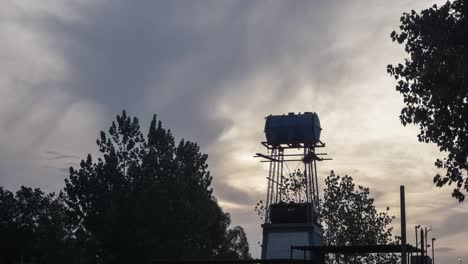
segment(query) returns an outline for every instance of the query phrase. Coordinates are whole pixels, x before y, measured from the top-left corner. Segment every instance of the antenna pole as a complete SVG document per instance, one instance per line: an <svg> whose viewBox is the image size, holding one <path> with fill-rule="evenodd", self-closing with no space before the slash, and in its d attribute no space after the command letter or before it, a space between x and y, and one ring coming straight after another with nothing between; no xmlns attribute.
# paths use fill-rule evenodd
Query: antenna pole
<svg viewBox="0 0 468 264"><path fill-rule="evenodd" d="M401 219L401 256L402 264L407 264L407 251L406 230L406 219L405 198L405 190L404 185L400 186L400 199Z"/></svg>

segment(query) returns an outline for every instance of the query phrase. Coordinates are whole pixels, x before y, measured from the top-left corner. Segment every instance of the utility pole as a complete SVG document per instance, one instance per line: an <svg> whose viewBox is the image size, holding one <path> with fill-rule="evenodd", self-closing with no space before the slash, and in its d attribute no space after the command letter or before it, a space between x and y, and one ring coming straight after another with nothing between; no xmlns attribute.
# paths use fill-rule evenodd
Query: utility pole
<svg viewBox="0 0 468 264"><path fill-rule="evenodd" d="M406 229L406 222L405 201L405 190L403 185L401 185L400 188L400 207L401 213L400 211L401 221L401 256L402 264L407 264L407 250Z"/></svg>
<svg viewBox="0 0 468 264"><path fill-rule="evenodd" d="M417 249L418 245L418 228L420 228L420 225L416 225L415 228L415 246ZM419 254L418 251L417 253L416 251L416 258Z"/></svg>
<svg viewBox="0 0 468 264"><path fill-rule="evenodd" d="M432 246L432 263L435 264L434 249L435 251L434 246L434 242L436 239L437 238L433 238L431 239L432 243L431 242Z"/></svg>
<svg viewBox="0 0 468 264"><path fill-rule="evenodd" d="M421 254L421 264L426 264L424 260L425 253L424 240L424 231L421 227L420 234L421 250L422 251Z"/></svg>
<svg viewBox="0 0 468 264"><path fill-rule="evenodd" d="M428 230L426 226L424 229L425 229L425 243L427 248L429 247L428 240L427 242L428 236L428 232L432 231L432 224Z"/></svg>

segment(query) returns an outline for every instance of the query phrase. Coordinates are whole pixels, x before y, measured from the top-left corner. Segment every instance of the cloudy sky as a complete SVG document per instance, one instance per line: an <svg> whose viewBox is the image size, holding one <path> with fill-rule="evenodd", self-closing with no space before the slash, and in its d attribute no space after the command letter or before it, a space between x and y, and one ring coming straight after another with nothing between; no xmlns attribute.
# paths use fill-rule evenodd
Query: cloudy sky
<svg viewBox="0 0 468 264"><path fill-rule="evenodd" d="M233 224L245 226L254 256L258 256L261 232L260 221L253 210L254 204L265 196L266 168L251 156L262 151L264 117L270 114L311 111L318 112L323 127L322 140L327 143L326 151L334 160L318 164L321 180L332 169L340 175L348 174L354 177L356 182L369 187L380 209L390 205L393 214L399 216L398 199L399 185L407 187L407 214L409 238L413 242L415 224L432 225L430 236L437 237L437 260L455 264L459 255L468 261L468 204L459 204L451 198L449 189L437 189L432 183L435 159L441 155L435 146L417 143L417 128L401 126L398 117L403 98L394 90L395 82L386 73L386 64L402 61L405 55L402 47L390 41L390 32L398 27L401 13L430 6L436 0L354 1L205 1L31 0L5 0L0 8L0 184L13 191L23 185L40 187L48 191L56 191L63 187L67 167L77 164L88 153L97 153L95 142L99 131L107 128L113 118L123 109L147 123L155 112L176 137L197 141L208 156L214 178L215 193L224 209L232 214Z"/></svg>

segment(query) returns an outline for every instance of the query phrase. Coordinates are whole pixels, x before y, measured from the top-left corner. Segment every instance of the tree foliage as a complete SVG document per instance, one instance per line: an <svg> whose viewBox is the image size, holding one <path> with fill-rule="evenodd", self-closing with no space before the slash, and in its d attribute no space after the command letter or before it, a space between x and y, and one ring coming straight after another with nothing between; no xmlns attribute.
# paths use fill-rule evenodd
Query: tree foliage
<svg viewBox="0 0 468 264"><path fill-rule="evenodd" d="M0 187L0 246L2 249L0 255L0 262L3 263L64 263L68 261L68 257L71 253L70 243L72 239L71 228L73 225L73 217L69 215L65 205L63 194L45 194L41 190L23 187L14 194Z"/></svg>
<svg viewBox="0 0 468 264"><path fill-rule="evenodd" d="M208 170L207 155L201 153L197 144L183 139L177 145L170 130L166 130L154 115L146 137L142 134L138 119L129 117L124 110L112 124L107 133L101 132L97 143L100 153L96 159L89 155L75 168L70 168L64 191L57 195L44 193L38 189L23 188L15 194L0 188L0 241L3 249L10 249L6 254L1 253L2 263L150 263L154 260L169 259L241 259L250 258L248 241L241 226L230 229L230 215L222 210L212 193L211 183L212 177Z"/></svg>
<svg viewBox="0 0 468 264"><path fill-rule="evenodd" d="M282 180L282 184L280 187L280 195L283 202L288 202L301 203L306 201L306 191L307 179L305 175L301 170L298 169L290 173L286 176L281 176Z"/></svg>
<svg viewBox="0 0 468 264"><path fill-rule="evenodd" d="M279 193L280 201L286 203L301 203L306 202L306 190L307 180L305 176L299 168L291 173L289 173L285 176L281 174L281 183L279 187ZM262 199L254 207L255 212L260 216L261 220L265 219L266 209L266 203L265 205Z"/></svg>
<svg viewBox="0 0 468 264"><path fill-rule="evenodd" d="M325 228L324 239L325 245L383 245L393 243L392 236L392 227L389 227L392 221L393 217L388 214L389 207L383 212L378 212L374 204L374 199L370 197L370 189L362 186L356 186L351 176L340 177L332 171L329 176L325 180L325 185L323 201L321 208L321 216ZM338 261L342 263L397 263L398 257L393 254L369 254L365 255L343 255L333 256L327 260L329 264Z"/></svg>
<svg viewBox="0 0 468 264"><path fill-rule="evenodd" d="M94 162L91 155L81 162L79 169L70 168L70 175L66 182L67 203L76 215L80 216L80 227L91 235L99 246L94 253L103 263L127 263L134 262L147 263L154 259L215 258L222 253L226 255L230 248L236 249L240 246L244 248L242 257L248 257L248 245L246 239L235 240L237 237L246 238L240 227L233 231L227 230L230 223L229 214L223 212L212 195L211 183L212 177L207 169L207 155L201 153L196 143L182 140L176 145L170 130L164 129L160 121L153 117L146 140L141 132L138 119L128 117L124 111L111 126L108 133L101 132L97 144L102 155ZM228 243L242 242L242 245ZM232 255L239 253L233 249Z"/></svg>
<svg viewBox="0 0 468 264"><path fill-rule="evenodd" d="M249 246L245 232L241 226L237 226L233 228L228 230L225 239L222 244L218 251L217 259L229 260L246 259L251 259L251 256L249 252Z"/></svg>
<svg viewBox="0 0 468 264"><path fill-rule="evenodd" d="M378 212L374 204L374 199L370 197L370 189L362 186L356 186L351 176L340 177L332 171L325 180L325 187L323 195L323 199L320 204L320 211L322 223L324 227L324 235L323 244L335 246L354 245L381 245L394 243L392 236L392 227L390 227L393 217L388 214L389 208L388 206L384 212ZM301 171L297 170L283 178L283 185L281 190L283 202L305 202L305 190L306 182L304 174ZM381 263L386 264L397 263L399 259L397 255L391 254L369 254L365 255L341 255L327 256L326 263ZM263 218L266 212L265 206L261 200L255 207L255 211Z"/></svg>
<svg viewBox="0 0 468 264"><path fill-rule="evenodd" d="M427 143L436 143L440 151L447 152L448 156L435 162L436 167L444 169L446 174L434 176L434 182L437 186L441 187L447 184L455 184L452 196L462 202L468 189L468 179L467 175L468 165L468 84L467 80L468 66L468 52L466 46L468 42L468 6L464 0L454 0L439 7L435 5L418 13L413 10L409 13L404 13L401 19L400 31L391 33L392 40L404 45L409 57L397 65L388 65L387 70L397 81L396 90L402 94L405 105L401 112L400 119L403 125L412 124L419 125L420 131L418 137L419 141Z"/></svg>

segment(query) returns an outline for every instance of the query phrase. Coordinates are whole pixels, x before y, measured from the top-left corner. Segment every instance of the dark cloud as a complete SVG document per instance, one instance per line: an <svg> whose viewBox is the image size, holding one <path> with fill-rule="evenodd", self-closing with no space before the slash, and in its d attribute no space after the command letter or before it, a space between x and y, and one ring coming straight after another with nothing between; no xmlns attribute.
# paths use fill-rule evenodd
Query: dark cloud
<svg viewBox="0 0 468 264"><path fill-rule="evenodd" d="M45 159L48 160L55 160L72 159L76 160L80 159L80 157L76 155L63 153L59 151L47 150L49 151L45 151L44 153L46 157Z"/></svg>
<svg viewBox="0 0 468 264"><path fill-rule="evenodd" d="M326 14L337 8L333 2L325 4L318 2L312 7L307 1L297 1L292 4L278 2L268 3L244 1L239 2L209 1L202 2L156 1L109 1L91 6L73 5L74 11L80 15L80 20L65 20L55 17L47 17L35 20L49 36L52 48L61 54L70 67L70 78L63 84L71 95L72 100L90 100L101 106L106 112L106 116L111 116L125 108L141 116L155 111L181 137L192 137L203 145L211 142L226 126L226 121L209 119L210 112L217 108L217 98L224 93L224 82L249 78L264 69L272 68L282 75L280 82L269 91L277 101L298 89L301 81L316 79L317 86L328 90L345 77L350 66L350 59L331 52L320 52L337 40L323 25L328 18ZM250 87L238 87L239 91L248 92Z"/></svg>
<svg viewBox="0 0 468 264"><path fill-rule="evenodd" d="M60 172L56 167L50 166L46 166L41 162L40 158L33 153L29 153L28 151L16 151L12 150L9 152L0 152L0 185L12 191L16 191L21 185L40 188L47 191L56 191L62 188L64 183L64 179Z"/></svg>
<svg viewBox="0 0 468 264"><path fill-rule="evenodd" d="M441 223L438 227L437 232L441 238L448 237L452 236L453 235L462 233L468 230L468 212L458 212L456 211L454 212L449 211L444 213L446 216L442 219Z"/></svg>
<svg viewBox="0 0 468 264"><path fill-rule="evenodd" d="M237 72L246 70L242 52L245 26L241 17L250 4L225 5L219 2L206 2L200 5L193 2L143 1L132 2L122 1L110 1L96 7L76 7L82 18L81 22L56 20L55 18L42 20L42 24L55 40L54 47L59 50L70 65L71 71L70 78L65 85L75 100L91 100L102 106L108 114L114 115L124 108L136 113L157 112L178 133L182 136L192 135L204 145L219 132L222 125L207 119L205 113L207 104L216 104L214 96L222 81L235 77ZM225 13L220 15L215 12Z"/></svg>

